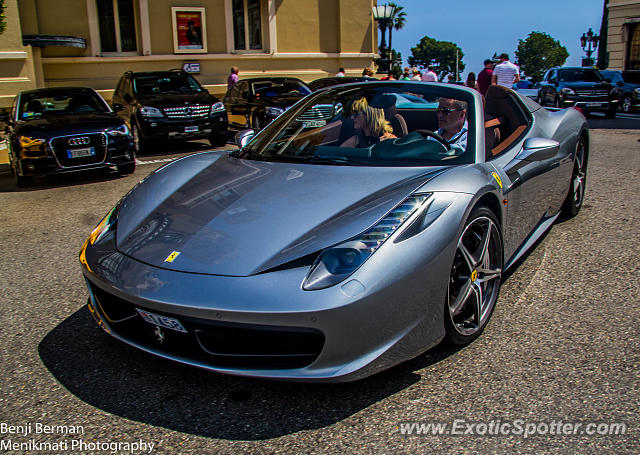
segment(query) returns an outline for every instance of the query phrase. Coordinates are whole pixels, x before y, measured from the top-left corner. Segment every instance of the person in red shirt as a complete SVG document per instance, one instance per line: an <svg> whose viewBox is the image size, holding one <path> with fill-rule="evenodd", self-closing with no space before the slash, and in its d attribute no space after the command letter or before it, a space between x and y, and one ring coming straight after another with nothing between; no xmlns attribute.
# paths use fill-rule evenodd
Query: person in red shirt
<svg viewBox="0 0 640 455"><path fill-rule="evenodd" d="M493 72L494 62L487 58L484 62L484 69L478 74L477 81L477 90L484 96L488 88L491 84Z"/></svg>

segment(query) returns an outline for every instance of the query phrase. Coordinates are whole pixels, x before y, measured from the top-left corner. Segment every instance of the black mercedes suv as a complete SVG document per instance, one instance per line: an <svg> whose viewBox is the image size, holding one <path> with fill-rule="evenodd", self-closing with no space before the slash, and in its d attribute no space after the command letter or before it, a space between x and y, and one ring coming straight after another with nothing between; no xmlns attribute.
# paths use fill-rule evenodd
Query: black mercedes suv
<svg viewBox="0 0 640 455"><path fill-rule="evenodd" d="M584 67L563 67L559 68L553 68L547 71L540 85L537 102L542 105L549 104L559 108L564 108L574 106L579 108L586 115L593 111L604 112L607 118L615 118L618 101L618 96L614 86L605 80L597 69Z"/></svg>
<svg viewBox="0 0 640 455"><path fill-rule="evenodd" d="M226 143L228 130L227 114L224 105L199 84L193 76L181 70L171 70L167 71L143 72L126 72L119 81L112 98L112 108L122 118L130 124L137 150L142 150L144 145L153 140L208 138L212 146L221 146Z"/></svg>

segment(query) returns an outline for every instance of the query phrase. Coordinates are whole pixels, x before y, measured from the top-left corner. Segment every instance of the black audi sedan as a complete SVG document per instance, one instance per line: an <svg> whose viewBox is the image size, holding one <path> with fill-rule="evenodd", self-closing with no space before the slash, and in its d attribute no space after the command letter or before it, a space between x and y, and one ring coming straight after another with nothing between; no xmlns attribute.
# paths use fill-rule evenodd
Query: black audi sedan
<svg viewBox="0 0 640 455"><path fill-rule="evenodd" d="M223 99L229 121L229 128L238 131L249 128L259 131L296 102L312 92L304 82L296 78L286 77L259 77L261 78L242 79L229 89Z"/></svg>
<svg viewBox="0 0 640 455"><path fill-rule="evenodd" d="M115 167L120 174L132 174L135 169L135 155L132 136L128 125L114 113L104 99L94 89L82 87L57 87L32 90L20 92L15 98L10 116L4 118L8 132L8 151L11 168L15 175L18 186L25 186L33 183L33 177L99 168Z"/></svg>
<svg viewBox="0 0 640 455"><path fill-rule="evenodd" d="M120 78L112 97L112 107L124 121L128 121L131 127L137 152L141 152L150 142L171 139L208 139L212 146L223 146L227 141L227 118L224 106L220 100L208 92L192 75L178 69L165 71L141 72L127 72Z"/></svg>

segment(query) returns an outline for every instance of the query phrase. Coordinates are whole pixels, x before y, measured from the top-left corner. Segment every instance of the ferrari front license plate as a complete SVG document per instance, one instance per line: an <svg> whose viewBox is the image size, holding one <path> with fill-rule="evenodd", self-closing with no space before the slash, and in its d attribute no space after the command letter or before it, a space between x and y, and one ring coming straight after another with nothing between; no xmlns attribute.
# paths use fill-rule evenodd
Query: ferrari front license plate
<svg viewBox="0 0 640 455"><path fill-rule="evenodd" d="M82 157L93 156L95 155L95 151L94 147L86 147L88 148L73 149L67 150L68 159L69 158L78 158Z"/></svg>
<svg viewBox="0 0 640 455"><path fill-rule="evenodd" d="M184 131L188 133L189 132L198 132L198 126L188 126L184 128Z"/></svg>
<svg viewBox="0 0 640 455"><path fill-rule="evenodd" d="M600 107L604 104L603 103L595 102L588 102L587 104L586 102L586 107Z"/></svg>
<svg viewBox="0 0 640 455"><path fill-rule="evenodd" d="M136 310L141 317L147 322L154 325L173 330L185 333L187 333L187 331L183 326L177 319L155 314L147 311L136 308Z"/></svg>

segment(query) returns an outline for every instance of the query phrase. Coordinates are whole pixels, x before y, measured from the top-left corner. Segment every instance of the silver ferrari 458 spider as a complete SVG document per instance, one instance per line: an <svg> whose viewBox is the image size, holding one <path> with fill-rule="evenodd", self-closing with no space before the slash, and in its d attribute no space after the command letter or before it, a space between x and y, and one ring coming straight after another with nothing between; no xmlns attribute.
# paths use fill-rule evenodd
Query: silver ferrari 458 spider
<svg viewBox="0 0 640 455"><path fill-rule="evenodd" d="M303 98L256 135L247 130L236 136L240 149L234 152L213 151L187 156L156 170L130 191L93 230L79 254L90 297L87 306L99 325L110 335L137 348L168 359L222 373L256 377L306 381L348 381L362 378L414 357L444 340L456 344L469 343L485 329L498 299L502 276L562 214L573 217L581 207L585 191L589 138L585 117L575 109L551 112L508 89L492 85L484 99L477 91L459 86L396 81L360 83L331 87Z"/></svg>

